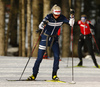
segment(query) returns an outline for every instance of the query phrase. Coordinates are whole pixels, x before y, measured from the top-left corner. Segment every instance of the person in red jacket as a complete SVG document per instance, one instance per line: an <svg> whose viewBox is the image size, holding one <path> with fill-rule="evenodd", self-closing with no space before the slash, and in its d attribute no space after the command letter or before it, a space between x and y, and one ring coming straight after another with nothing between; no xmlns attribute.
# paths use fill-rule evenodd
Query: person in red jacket
<svg viewBox="0 0 100 87"><path fill-rule="evenodd" d="M86 15L82 15L81 18L82 19L78 21L78 25L80 26L80 34L78 44L78 53L80 61L78 64L78 66L82 66L83 65L82 56L83 58L82 53L82 47L84 44L85 43L86 43L88 50L88 51L91 56L95 66L98 68L99 68L99 67L96 60L93 50L92 43L92 37L91 33L90 28L93 29L94 29L94 26L92 26L90 21L88 21Z"/></svg>

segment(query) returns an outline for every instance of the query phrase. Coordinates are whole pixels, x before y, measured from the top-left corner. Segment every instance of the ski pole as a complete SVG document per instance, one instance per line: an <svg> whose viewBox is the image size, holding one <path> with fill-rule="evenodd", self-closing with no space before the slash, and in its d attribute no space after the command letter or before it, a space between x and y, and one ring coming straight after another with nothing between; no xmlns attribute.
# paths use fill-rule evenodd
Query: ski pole
<svg viewBox="0 0 100 87"><path fill-rule="evenodd" d="M72 9L70 8L70 16L72 18L74 17L74 14L75 12L74 9ZM67 67L68 67L69 57L67 58ZM70 1L70 7L71 7L71 1ZM72 40L70 39L70 45ZM71 32L73 32L71 31ZM71 33L71 34L73 34Z"/></svg>
<svg viewBox="0 0 100 87"><path fill-rule="evenodd" d="M74 80L74 74L73 61L73 27L71 27L71 35L72 47L72 82L70 83L75 83Z"/></svg>
<svg viewBox="0 0 100 87"><path fill-rule="evenodd" d="M68 68L69 57L67 59L67 66Z"/></svg>
<svg viewBox="0 0 100 87"><path fill-rule="evenodd" d="M74 71L73 62L74 64L73 59L73 25L71 28L71 35L72 47L72 82L71 80L70 84L75 84L77 82L74 82Z"/></svg>
<svg viewBox="0 0 100 87"><path fill-rule="evenodd" d="M96 45L96 47L100 55L100 51L98 46L96 42L96 40L93 34L91 33L94 41Z"/></svg>
<svg viewBox="0 0 100 87"><path fill-rule="evenodd" d="M77 82L74 82L74 69L73 64L74 62L73 61L73 26L71 26L71 41L69 42L72 42L71 44L72 50L72 82L71 80L70 84L75 84ZM71 13L70 17L73 18L74 18L74 12L76 12L72 9L70 9L70 13ZM72 22L74 22L73 20Z"/></svg>
<svg viewBox="0 0 100 87"><path fill-rule="evenodd" d="M67 68L68 66L69 60L69 56L67 59ZM70 46L71 44L71 39L70 41Z"/></svg>
<svg viewBox="0 0 100 87"><path fill-rule="evenodd" d="M19 80L21 80L22 76L24 74L24 72L30 60L30 58L31 58L32 54L33 53L37 45L37 44L39 41L41 36L41 33L29 57L27 62L20 77ZM42 32L41 32L42 33Z"/></svg>

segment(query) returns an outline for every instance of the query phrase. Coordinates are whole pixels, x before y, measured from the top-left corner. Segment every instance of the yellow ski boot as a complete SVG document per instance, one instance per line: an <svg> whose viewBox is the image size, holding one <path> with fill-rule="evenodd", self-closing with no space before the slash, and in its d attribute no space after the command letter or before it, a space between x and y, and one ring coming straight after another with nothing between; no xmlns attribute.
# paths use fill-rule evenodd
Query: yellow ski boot
<svg viewBox="0 0 100 87"><path fill-rule="evenodd" d="M31 76L26 79L28 80L35 80L36 77L32 75Z"/></svg>
<svg viewBox="0 0 100 87"><path fill-rule="evenodd" d="M58 79L57 75L55 75L51 78L54 80L59 81L59 77Z"/></svg>

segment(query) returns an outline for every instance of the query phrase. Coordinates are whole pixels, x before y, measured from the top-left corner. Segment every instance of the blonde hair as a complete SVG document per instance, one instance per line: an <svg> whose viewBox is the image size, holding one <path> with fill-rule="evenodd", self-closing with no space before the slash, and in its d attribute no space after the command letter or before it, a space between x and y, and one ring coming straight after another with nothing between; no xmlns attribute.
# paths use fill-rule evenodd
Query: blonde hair
<svg viewBox="0 0 100 87"><path fill-rule="evenodd" d="M82 17L86 17L86 18L88 17L84 14L80 16Z"/></svg>
<svg viewBox="0 0 100 87"><path fill-rule="evenodd" d="M56 3L51 9L50 13L53 13L53 10L60 10L61 12L61 8L59 6L58 7Z"/></svg>

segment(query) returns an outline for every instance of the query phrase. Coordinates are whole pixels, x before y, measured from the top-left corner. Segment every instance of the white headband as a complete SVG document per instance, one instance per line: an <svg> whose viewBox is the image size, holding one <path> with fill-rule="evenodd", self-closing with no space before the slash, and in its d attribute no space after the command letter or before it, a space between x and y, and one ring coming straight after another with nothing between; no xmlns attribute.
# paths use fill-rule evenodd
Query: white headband
<svg viewBox="0 0 100 87"><path fill-rule="evenodd" d="M53 14L58 15L62 14L61 13L61 10L53 10Z"/></svg>

